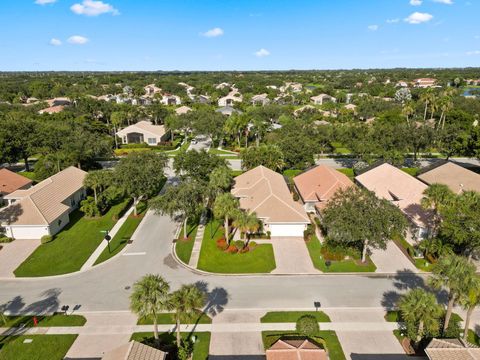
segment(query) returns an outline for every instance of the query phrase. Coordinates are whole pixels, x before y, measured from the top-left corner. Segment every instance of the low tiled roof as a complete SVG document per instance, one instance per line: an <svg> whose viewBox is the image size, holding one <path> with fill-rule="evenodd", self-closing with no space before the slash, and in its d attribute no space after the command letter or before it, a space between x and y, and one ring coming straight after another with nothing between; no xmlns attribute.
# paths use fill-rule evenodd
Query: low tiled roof
<svg viewBox="0 0 480 360"><path fill-rule="evenodd" d="M475 191L480 192L480 175L472 171L466 169L452 162L448 162L418 176L418 178L430 185L434 183L447 185L454 193L458 194L464 191Z"/></svg>
<svg viewBox="0 0 480 360"><path fill-rule="evenodd" d="M0 195L6 195L11 193L23 187L27 186L33 182L25 177L4 168L0 169Z"/></svg>
<svg viewBox="0 0 480 360"><path fill-rule="evenodd" d="M241 208L250 212L256 212L258 217L264 219L268 223L310 223L309 219L305 211L301 205L294 201L283 176L263 166L259 166L240 175L235 178L235 184L232 190L232 194L240 199L240 204Z"/></svg>
<svg viewBox="0 0 480 360"><path fill-rule="evenodd" d="M58 113L64 110L64 105L55 105L57 106L52 106L38 111L39 114L49 113L48 114Z"/></svg>
<svg viewBox="0 0 480 360"><path fill-rule="evenodd" d="M328 358L325 350L307 339L292 340L280 339L271 346L266 352L266 359L269 360L327 360Z"/></svg>
<svg viewBox="0 0 480 360"><path fill-rule="evenodd" d="M177 115L185 114L193 110L190 107L186 106L182 106L178 108L175 111Z"/></svg>
<svg viewBox="0 0 480 360"><path fill-rule="evenodd" d="M75 167L70 167L62 171L26 190L18 190L6 196L5 199L13 199L18 200L0 212L0 218L7 216L12 219L12 215L15 211L15 217L9 223L13 225L48 225L64 213L70 209L70 206L62 203L74 193L83 188L83 181L87 173L84 171Z"/></svg>
<svg viewBox="0 0 480 360"><path fill-rule="evenodd" d="M462 340L456 339L438 339L434 338L426 348L425 351L427 355L430 360L480 360L480 348L476 347L476 346Z"/></svg>
<svg viewBox="0 0 480 360"><path fill-rule="evenodd" d="M156 136L163 136L165 133L165 127L162 125L153 125L151 122L147 121L140 121L135 124L128 126L125 128L117 132L117 135L121 137L127 134L135 132L146 132Z"/></svg>
<svg viewBox="0 0 480 360"><path fill-rule="evenodd" d="M424 197L423 192L429 187L419 180L399 169L389 164L384 163L356 177L356 180L367 189L375 193L377 197L388 200L399 207L415 224L423 227L427 227L431 219L431 214L427 211L423 209L420 203L422 198Z"/></svg>
<svg viewBox="0 0 480 360"><path fill-rule="evenodd" d="M353 182L344 174L334 169L324 165L319 165L297 176L293 179L294 183L302 198L306 202L315 202L319 201L326 202L334 195L337 190L346 188L353 186Z"/></svg>
<svg viewBox="0 0 480 360"><path fill-rule="evenodd" d="M102 360L164 360L166 356L166 353L162 351L146 345L136 341L130 341L132 342L123 345L107 353L103 356Z"/></svg>

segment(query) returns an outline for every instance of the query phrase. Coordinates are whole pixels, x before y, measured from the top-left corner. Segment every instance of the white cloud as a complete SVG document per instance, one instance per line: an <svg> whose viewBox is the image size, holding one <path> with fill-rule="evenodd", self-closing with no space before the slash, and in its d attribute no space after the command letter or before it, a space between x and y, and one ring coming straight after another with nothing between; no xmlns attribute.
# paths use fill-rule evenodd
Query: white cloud
<svg viewBox="0 0 480 360"><path fill-rule="evenodd" d="M41 5L52 4L56 2L58 0L36 0L35 3L36 4Z"/></svg>
<svg viewBox="0 0 480 360"><path fill-rule="evenodd" d="M253 54L256 54L254 55L260 58L265 57L270 55L270 52L267 50L263 48L261 48L261 49L257 51Z"/></svg>
<svg viewBox="0 0 480 360"><path fill-rule="evenodd" d="M219 28L220 27L215 27L201 34L202 36L209 37L215 37L222 36L224 33L223 29Z"/></svg>
<svg viewBox="0 0 480 360"><path fill-rule="evenodd" d="M411 24L419 24L423 23L428 22L433 19L433 15L432 15L428 13L415 12L411 14L411 15L404 19L407 22Z"/></svg>
<svg viewBox="0 0 480 360"><path fill-rule="evenodd" d="M474 51L469 51L465 54L472 56L470 55L480 55L480 50L476 50Z"/></svg>
<svg viewBox="0 0 480 360"><path fill-rule="evenodd" d="M433 2L440 3L444 4L451 5L453 4L453 0L433 0Z"/></svg>
<svg viewBox="0 0 480 360"><path fill-rule="evenodd" d="M119 11L109 4L105 3L101 1L89 0L83 0L82 4L76 3L69 8L75 13L79 15L96 16L107 13L111 13L113 15L119 15Z"/></svg>
<svg viewBox="0 0 480 360"><path fill-rule="evenodd" d="M393 19L388 19L385 21L389 24L397 23L401 20L399 18L395 18Z"/></svg>
<svg viewBox="0 0 480 360"><path fill-rule="evenodd" d="M69 37L67 41L71 44L79 45L83 45L87 43L89 40L89 39L83 36L78 35L74 35L70 37Z"/></svg>
<svg viewBox="0 0 480 360"><path fill-rule="evenodd" d="M369 25L368 28L370 31L377 31L379 28L379 26L377 25Z"/></svg>
<svg viewBox="0 0 480 360"><path fill-rule="evenodd" d="M410 0L410 5L414 6L418 6L422 5L422 2L424 1L420 0Z"/></svg>
<svg viewBox="0 0 480 360"><path fill-rule="evenodd" d="M49 43L51 44L49 45L58 46L62 45L62 41L58 39L54 38L52 38Z"/></svg>

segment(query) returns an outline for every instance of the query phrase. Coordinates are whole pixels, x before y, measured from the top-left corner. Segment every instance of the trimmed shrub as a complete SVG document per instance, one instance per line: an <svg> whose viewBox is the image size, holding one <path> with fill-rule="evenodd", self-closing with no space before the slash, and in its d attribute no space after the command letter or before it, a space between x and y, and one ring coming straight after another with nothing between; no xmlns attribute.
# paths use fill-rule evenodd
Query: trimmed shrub
<svg viewBox="0 0 480 360"><path fill-rule="evenodd" d="M219 249L224 250L228 247L228 245L225 239L223 238L221 238L216 241L216 244Z"/></svg>
<svg viewBox="0 0 480 360"><path fill-rule="evenodd" d="M269 231L266 232L267 238L267 239L271 239L271 232Z"/></svg>
<svg viewBox="0 0 480 360"><path fill-rule="evenodd" d="M305 241L309 241L315 234L315 231L312 225L310 223L305 231L304 229L304 239Z"/></svg>
<svg viewBox="0 0 480 360"><path fill-rule="evenodd" d="M41 244L45 244L53 240L53 236L49 235L45 235L41 237Z"/></svg>
<svg viewBox="0 0 480 360"><path fill-rule="evenodd" d="M250 241L248 245L248 246L250 249L254 249L257 245L258 244L254 241Z"/></svg>
<svg viewBox="0 0 480 360"><path fill-rule="evenodd" d="M296 325L296 331L300 334L304 336L313 336L317 334L319 332L320 328L317 319L312 315L304 315L297 320Z"/></svg>
<svg viewBox="0 0 480 360"><path fill-rule="evenodd" d="M227 253L231 253L234 254L238 252L238 250L236 246L235 245L231 245L225 250Z"/></svg>
<svg viewBox="0 0 480 360"><path fill-rule="evenodd" d="M10 237L3 236L1 237L0 238L0 243L9 243L13 241L14 239Z"/></svg>
<svg viewBox="0 0 480 360"><path fill-rule="evenodd" d="M295 202L299 201L299 195L295 192L293 192L293 199Z"/></svg>
<svg viewBox="0 0 480 360"><path fill-rule="evenodd" d="M245 247L245 243L241 240L238 240L234 242L234 246L240 251L241 250Z"/></svg>

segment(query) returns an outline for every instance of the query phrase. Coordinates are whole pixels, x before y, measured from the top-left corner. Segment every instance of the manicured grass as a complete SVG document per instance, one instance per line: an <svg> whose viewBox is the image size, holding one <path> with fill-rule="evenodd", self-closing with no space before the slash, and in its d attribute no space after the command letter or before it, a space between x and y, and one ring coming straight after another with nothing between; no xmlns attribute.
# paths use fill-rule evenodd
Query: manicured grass
<svg viewBox="0 0 480 360"><path fill-rule="evenodd" d="M219 155L226 155L239 156L239 154L234 152L220 149L214 148L210 148L209 151L209 153Z"/></svg>
<svg viewBox="0 0 480 360"><path fill-rule="evenodd" d="M261 323L295 323L301 316L307 315L314 316L318 322L331 322L330 318L324 312L320 311L286 311L284 312L280 311L278 312L268 312L260 319Z"/></svg>
<svg viewBox="0 0 480 360"><path fill-rule="evenodd" d="M212 319L208 315L198 310L198 317L192 320L189 324L212 324ZM158 324L174 324L175 322L173 313L162 313L157 316L157 320ZM150 316L146 318L141 318L137 321L137 325L149 325L153 324L153 320Z"/></svg>
<svg viewBox="0 0 480 360"><path fill-rule="evenodd" d="M240 170L233 170L231 171L232 177L236 177L244 173L244 171Z"/></svg>
<svg viewBox="0 0 480 360"><path fill-rule="evenodd" d="M197 332L193 333L180 333L184 339L191 339L192 335L196 337L196 340L194 346L192 360L207 360L209 355L210 339L211 336L209 332ZM159 336L160 343L159 348L163 351L171 352L176 349L175 342L176 336L175 332L171 333L160 333ZM142 332L140 333L132 333L131 339L145 344L150 346L154 345L153 332Z"/></svg>
<svg viewBox="0 0 480 360"><path fill-rule="evenodd" d="M216 273L268 273L275 269L276 266L272 244L263 244L257 245L252 251L245 253L239 253L235 254L227 253L217 248L216 244L216 240L220 239L223 235L223 229L217 221L213 221L206 225L199 258L198 269Z"/></svg>
<svg viewBox="0 0 480 360"><path fill-rule="evenodd" d="M288 169L290 170L285 170L283 173L283 175L289 179L292 179L298 175L303 172L303 170L293 169Z"/></svg>
<svg viewBox="0 0 480 360"><path fill-rule="evenodd" d="M22 171L24 172L19 172L18 174L23 176L33 181L36 181L37 180L36 175L35 173L30 171L31 172Z"/></svg>
<svg viewBox="0 0 480 360"><path fill-rule="evenodd" d="M75 340L78 335L33 335L29 336L16 336L0 338L0 360L31 360L35 359L42 360L62 360ZM27 339L31 339L32 343L23 343Z"/></svg>
<svg viewBox="0 0 480 360"><path fill-rule="evenodd" d="M169 156L176 156L179 152L183 150L187 150L190 144L190 142L189 141L185 141L181 146L174 150L168 151L166 151L166 154Z"/></svg>
<svg viewBox="0 0 480 360"><path fill-rule="evenodd" d="M338 169L336 170L346 175L352 180L353 180L355 176L353 168L341 168L343 169Z"/></svg>
<svg viewBox="0 0 480 360"><path fill-rule="evenodd" d="M417 176L420 169L418 168L402 168L401 170L410 175L415 177L416 176Z"/></svg>
<svg viewBox="0 0 480 360"><path fill-rule="evenodd" d="M194 244L196 235L198 228L198 224L191 224L187 226L187 234L188 240L184 240L183 227L180 233L179 237L176 241L175 246L176 253L181 261L187 264L189 263Z"/></svg>
<svg viewBox="0 0 480 360"><path fill-rule="evenodd" d="M384 317L387 322L403 322L400 311L398 310L390 310L392 311L387 311ZM454 321L463 321L463 320L460 315L459 315L456 313L452 313L451 320Z"/></svg>
<svg viewBox="0 0 480 360"><path fill-rule="evenodd" d="M116 222L112 217L115 215L128 204L127 200L113 206L105 215L97 219L87 219L78 209L70 214L70 222L60 233L56 235L54 240L48 243L40 245L13 273L18 277L35 277L56 275L70 273L79 270L89 257L102 241L104 237L102 230L110 230Z"/></svg>
<svg viewBox="0 0 480 360"><path fill-rule="evenodd" d="M470 329L468 330L467 341L473 344L477 346L480 346L480 338L478 334L474 331Z"/></svg>
<svg viewBox="0 0 480 360"><path fill-rule="evenodd" d="M37 327L47 327L70 326L83 326L86 322L86 317L79 315L73 315L56 314L48 316L36 316L38 322ZM19 326L28 327L33 327L34 325L33 316L5 316L6 323L4 324L0 323L0 327L21 327ZM0 316L0 321L2 320Z"/></svg>
<svg viewBox="0 0 480 360"><path fill-rule="evenodd" d="M404 249L406 253L405 255L411 259L412 259L415 266L419 269L426 272L430 272L432 267L432 265L427 259L423 258L415 258L411 255L415 253L415 250L413 246L402 236L398 236L393 240L397 246Z"/></svg>
<svg viewBox="0 0 480 360"><path fill-rule="evenodd" d="M110 250L108 245L93 264L96 265L105 261L109 259L117 254L127 245L133 234L143 219L144 216L147 209L147 203L141 202L137 207L137 214L136 218L133 214L130 214L115 236L111 239L110 244Z"/></svg>
<svg viewBox="0 0 480 360"><path fill-rule="evenodd" d="M317 336L312 337L312 340L320 344L326 348L328 352L330 360L345 360L345 356L343 350L335 332L333 331L323 331L319 331ZM294 331L263 331L262 334L262 338L265 350L269 348L279 339L283 337L299 337L299 334Z"/></svg>
<svg viewBox="0 0 480 360"><path fill-rule="evenodd" d="M375 272L376 266L368 256L366 264L362 264L359 260L352 259L340 261L331 261L330 267L329 265L328 268L322 256L321 252L322 246L320 242L316 236L313 236L310 241L306 242L306 245L312 261L315 268L323 272Z"/></svg>
<svg viewBox="0 0 480 360"><path fill-rule="evenodd" d="M332 142L331 145L334 149L334 153L339 154L350 154L352 153L350 149L346 148L342 143L338 142Z"/></svg>

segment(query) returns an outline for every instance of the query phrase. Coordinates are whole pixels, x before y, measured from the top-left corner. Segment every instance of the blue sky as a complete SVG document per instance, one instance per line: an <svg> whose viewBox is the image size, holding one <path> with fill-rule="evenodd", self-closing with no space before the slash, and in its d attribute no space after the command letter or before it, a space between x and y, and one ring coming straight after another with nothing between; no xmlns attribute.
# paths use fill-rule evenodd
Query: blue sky
<svg viewBox="0 0 480 360"><path fill-rule="evenodd" d="M416 67L451 67L480 66L480 26L477 18L480 13L480 0L216 0L0 0L0 71L29 70L259 70Z"/></svg>

